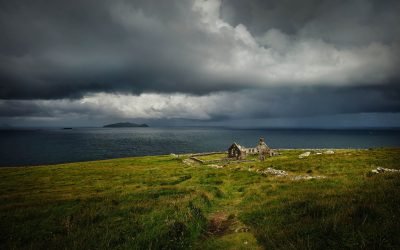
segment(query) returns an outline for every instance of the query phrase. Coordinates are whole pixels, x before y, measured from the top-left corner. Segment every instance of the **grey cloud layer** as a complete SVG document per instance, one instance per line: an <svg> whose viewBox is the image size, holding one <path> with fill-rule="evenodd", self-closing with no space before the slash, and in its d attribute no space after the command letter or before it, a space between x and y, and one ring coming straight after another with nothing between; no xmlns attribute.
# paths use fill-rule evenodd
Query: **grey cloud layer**
<svg viewBox="0 0 400 250"><path fill-rule="evenodd" d="M323 39L328 42L340 46L360 45L378 41L384 43L388 43L399 42L400 36L400 30L396 28L400 20L399 16L400 6L399 2L395 0L358 0L354 1L340 0L336 1L324 0L304 0L300 1L282 0L250 0L246 1L236 0L226 0L222 6L221 11L222 17L233 25L244 24L251 32L257 36L263 35L267 30L274 29L278 29L287 34L302 37L302 36Z"/></svg>
<svg viewBox="0 0 400 250"><path fill-rule="evenodd" d="M347 1L307 0L303 1L253 0L246 1L232 0L223 1L215 0L166 1L146 0L123 1L85 0L74 2L57 0L51 1L0 1L0 28L2 32L0 39L0 117L36 117L111 116L127 118L181 118L209 120L261 117L293 117L343 113L376 112L400 112L399 64L400 32L397 26L400 21L400 2L371 0Z"/></svg>
<svg viewBox="0 0 400 250"><path fill-rule="evenodd" d="M0 43L0 99L54 99L66 97L79 97L86 93L102 91L139 93L146 92L176 92L204 94L216 91L244 89L250 87L260 88L281 85L338 85L381 84L399 78L395 65L398 60L399 31L392 29L386 33L389 24L400 21L393 13L400 7L396 2L390 2L386 5L373 1L341 2L333 7L328 1L293 1L223 1L212 0L206 1L95 1L85 0L73 4L68 1L1 1L0 26L3 33ZM363 43L354 43L352 37L367 37ZM337 37L340 41L328 38L336 33L340 33Z"/></svg>
<svg viewBox="0 0 400 250"><path fill-rule="evenodd" d="M371 113L388 112L400 112L400 92L389 88L385 93L375 87L371 87L360 89L352 87L338 90L330 87L310 88L276 88L272 90L244 90L236 92L218 92L201 96L182 94L142 94L137 96L126 94L115 94L99 93L88 95L80 99L71 100L67 99L55 100L4 100L0 102L0 117L63 117L76 116L109 117L129 119L133 117L143 119L187 119L210 120L242 119L261 118L315 116L349 113L358 113L367 112Z"/></svg>

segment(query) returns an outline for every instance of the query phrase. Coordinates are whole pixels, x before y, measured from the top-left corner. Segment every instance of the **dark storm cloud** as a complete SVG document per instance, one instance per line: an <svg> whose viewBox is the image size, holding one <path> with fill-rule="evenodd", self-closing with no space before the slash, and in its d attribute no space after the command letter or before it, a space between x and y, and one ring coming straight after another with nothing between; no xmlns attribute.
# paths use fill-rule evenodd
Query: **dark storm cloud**
<svg viewBox="0 0 400 250"><path fill-rule="evenodd" d="M107 91L140 93L144 91L204 93L215 91L245 88L249 85L262 85L274 81L252 72L254 65L277 66L294 59L290 56L287 58L275 57L271 53L244 46L247 37L234 42L235 36L247 36L245 28L235 30L234 26L213 32L213 25L218 22L218 7L213 6L212 1L196 9L191 1L95 1L88 0L73 4L68 1L1 1L0 27L3 32L0 42L0 79L2 83L0 98L7 99L21 99L76 97L88 92ZM340 33L338 37L344 42L352 42L351 37L364 37L356 31L359 30L368 37L364 42L397 42L398 32L396 28L387 33L388 25L399 21L398 16L393 16L399 4L390 1L385 5L375 2L364 1L353 3L346 1L334 5L330 1L224 1L221 8L222 16L236 24L242 23L257 35L264 33L271 29L277 29L290 34L309 34L313 38L327 37L331 34ZM240 65L243 53L251 60L240 72L244 79L228 75ZM307 77L300 79L288 77L277 81L287 83L305 82L310 79L318 82L319 78ZM346 29L349 24L358 27L362 25L366 27L355 31ZM324 44L311 43L310 46L321 46L321 54L327 49ZM304 48L299 48L291 54L302 53ZM258 55L263 56L265 60L259 62ZM378 48L378 54L380 49L384 52L390 48ZM359 58L366 61L371 58ZM384 63L391 64L390 59ZM237 54L237 58L230 58Z"/></svg>
<svg viewBox="0 0 400 250"><path fill-rule="evenodd" d="M210 119L214 120L247 117L308 116L326 114L368 112L399 112L399 72L400 30L396 28L400 20L400 1L330 1L324 0L282 1L272 0L260 1L219 0L167 1L145 0L124 1L86 0L73 3L69 1L0 1L0 116L5 117L58 117L99 115L121 117Z"/></svg>
<svg viewBox="0 0 400 250"><path fill-rule="evenodd" d="M79 98L84 93L102 91L140 93L144 91L163 92L181 92L202 93L237 88L236 84L214 76L210 78L204 70L205 60L210 56L215 58L224 57L226 53L226 41L204 33L199 26L200 14L193 12L191 1L80 1L78 5L65 1L24 1L14 2L6 1L1 4L0 28L5 31L0 41L0 79L2 83L0 98L7 99L54 99L66 97Z"/></svg>
<svg viewBox="0 0 400 250"><path fill-rule="evenodd" d="M182 41L174 40L174 34L168 34L168 21L185 24L185 14L170 0L168 4L157 1L137 1L133 2L115 1L80 1L78 5L67 1L6 1L1 4L0 27L4 32L0 40L1 56L0 75L2 83L0 98L58 98L79 95L88 91L125 91L139 92L146 88L153 90L168 88L177 78L185 79L183 72L190 73L191 69L186 66L194 63L177 48L183 46ZM170 65L174 58L179 58L181 72ZM174 46L167 46L174 42ZM156 15L157 19L151 17Z"/></svg>
<svg viewBox="0 0 400 250"><path fill-rule="evenodd" d="M377 41L385 43L399 42L400 36L400 30L395 28L400 21L399 13L400 9L399 1L393 0L357 0L353 1L343 0L336 1L326 0L304 0L300 1L284 0L250 0L246 1L236 0L224 0L221 9L221 16L233 25L244 24L255 35L263 35L268 29L278 29L288 34L293 35L310 36L328 41L338 45L354 45L367 44L371 42Z"/></svg>

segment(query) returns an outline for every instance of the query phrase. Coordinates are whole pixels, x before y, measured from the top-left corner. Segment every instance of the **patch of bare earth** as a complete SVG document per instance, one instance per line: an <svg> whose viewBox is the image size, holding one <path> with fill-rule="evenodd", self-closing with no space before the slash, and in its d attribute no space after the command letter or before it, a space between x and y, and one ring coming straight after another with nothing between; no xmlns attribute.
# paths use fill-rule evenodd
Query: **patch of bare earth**
<svg viewBox="0 0 400 250"><path fill-rule="evenodd" d="M209 221L206 234L208 236L222 236L227 234L234 233L248 232L249 228L244 225L239 221L236 219L234 215L228 215L227 213L223 212L218 212L214 214L213 214L209 220Z"/></svg>
<svg viewBox="0 0 400 250"><path fill-rule="evenodd" d="M210 236L221 236L228 233L231 233L232 231L230 228L232 225L234 221L234 217L230 216L223 212L219 212L212 215L209 221L207 229L207 235Z"/></svg>

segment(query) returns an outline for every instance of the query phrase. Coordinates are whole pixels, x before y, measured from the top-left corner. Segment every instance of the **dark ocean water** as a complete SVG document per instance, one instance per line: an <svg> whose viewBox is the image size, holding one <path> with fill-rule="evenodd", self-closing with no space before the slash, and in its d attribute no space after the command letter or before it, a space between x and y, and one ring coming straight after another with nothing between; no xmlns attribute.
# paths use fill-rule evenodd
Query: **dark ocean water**
<svg viewBox="0 0 400 250"><path fill-rule="evenodd" d="M258 141L259 137L264 137L267 144L273 148L359 148L382 147L400 147L400 130L307 130L285 129L254 129L250 130L238 129L210 128L79 128L70 130L54 129L12 130L0 130L0 166L15 166L48 164L116 158L121 157L197 152L220 151L226 150L234 140L245 146L255 146Z"/></svg>

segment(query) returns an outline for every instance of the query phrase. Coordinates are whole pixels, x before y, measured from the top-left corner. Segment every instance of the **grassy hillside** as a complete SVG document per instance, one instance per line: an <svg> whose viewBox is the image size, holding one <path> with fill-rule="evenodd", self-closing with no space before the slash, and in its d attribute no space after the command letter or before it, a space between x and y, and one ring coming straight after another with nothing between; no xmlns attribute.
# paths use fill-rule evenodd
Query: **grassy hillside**
<svg viewBox="0 0 400 250"><path fill-rule="evenodd" d="M400 248L400 173L366 174L377 166L400 169L400 149L376 149L371 150L336 150L334 154L311 155L303 159L299 159L300 150L281 151L281 155L270 158L263 162L255 161L228 164L222 168L216 164L204 165L188 160L186 156L152 156L36 167L0 169L0 249L103 249L107 248L126 249L293 249L387 249ZM269 167L287 171L289 176L260 175L260 171ZM294 176L321 176L325 178L306 180L295 180Z"/></svg>

